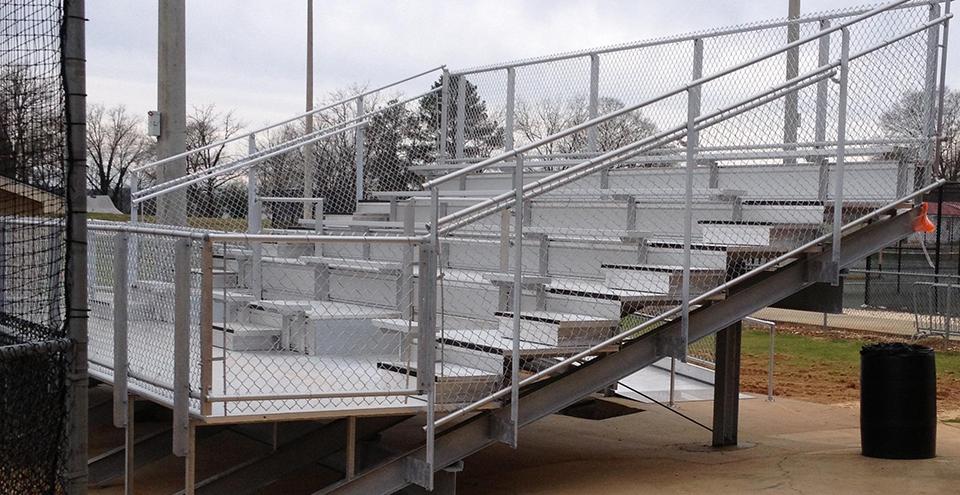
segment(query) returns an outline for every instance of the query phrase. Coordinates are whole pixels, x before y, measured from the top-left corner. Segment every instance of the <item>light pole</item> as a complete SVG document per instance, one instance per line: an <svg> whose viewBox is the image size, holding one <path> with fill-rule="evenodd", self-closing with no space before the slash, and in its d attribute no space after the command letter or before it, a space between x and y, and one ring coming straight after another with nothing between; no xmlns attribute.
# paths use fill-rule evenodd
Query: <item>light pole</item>
<svg viewBox="0 0 960 495"><path fill-rule="evenodd" d="M306 31L306 88L305 95L306 99L305 112L311 112L313 108L313 0L307 0ZM303 147L304 164L303 175L304 179L303 198L312 198L315 170L314 143L308 143ZM305 134L313 133L314 121L313 114L305 116ZM312 218L312 203L304 201L303 206L303 218L308 219Z"/></svg>
<svg viewBox="0 0 960 495"><path fill-rule="evenodd" d="M158 20L158 106L161 120L161 129L157 144L158 160L186 152L185 10L185 0L160 0ZM186 194L184 189L162 195L158 200L158 213L160 224L186 226ZM161 182L184 176L186 172L186 159L179 159L161 166Z"/></svg>
<svg viewBox="0 0 960 495"><path fill-rule="evenodd" d="M795 150L796 146L788 146L797 142L799 125L798 104L798 95L795 91L786 95L784 105L784 136L785 150ZM786 79L791 80L799 75L799 47L795 47L788 50L786 54ZM798 40L800 36L800 24L795 22L787 25L787 42L791 43ZM788 19L793 20L798 19L800 15L800 0L788 0ZM784 158L784 164L796 164L795 158Z"/></svg>

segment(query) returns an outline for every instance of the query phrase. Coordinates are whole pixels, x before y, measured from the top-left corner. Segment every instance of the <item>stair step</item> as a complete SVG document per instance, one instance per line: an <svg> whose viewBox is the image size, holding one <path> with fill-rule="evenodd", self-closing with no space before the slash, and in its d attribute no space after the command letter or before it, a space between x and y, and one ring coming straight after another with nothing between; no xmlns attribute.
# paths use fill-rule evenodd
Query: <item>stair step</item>
<svg viewBox="0 0 960 495"><path fill-rule="evenodd" d="M605 284L611 288L616 288L666 294L676 294L682 287L683 266L674 265L622 264L602 264L601 268L605 275ZM711 268L692 267L690 271L691 292L703 292L724 282L726 275L726 270Z"/></svg>
<svg viewBox="0 0 960 495"><path fill-rule="evenodd" d="M238 272L224 269L214 268L212 271L213 288L217 289L230 288L238 288L240 281ZM202 270L192 270L192 274L197 275L202 275Z"/></svg>
<svg viewBox="0 0 960 495"><path fill-rule="evenodd" d="M390 220L390 216L389 212L384 213L376 212L359 212L352 215L353 220L368 221L376 221L381 222Z"/></svg>
<svg viewBox="0 0 960 495"><path fill-rule="evenodd" d="M619 320L579 314L575 314L544 311L520 312L520 340L558 347L568 347L590 345L608 338L619 325ZM495 315L499 322L499 328L502 335L506 337L513 337L513 312L505 311L496 311Z"/></svg>
<svg viewBox="0 0 960 495"><path fill-rule="evenodd" d="M499 373L494 373L456 364L435 362L434 365L435 381L439 383L444 382L448 383L453 382L499 380ZM418 376L418 365L416 361L411 361L409 367L404 363L388 361L381 361L376 364L378 368L403 374L408 374L414 377Z"/></svg>
<svg viewBox="0 0 960 495"><path fill-rule="evenodd" d="M277 327L271 325L248 322L241 323L235 322L224 322L220 321L212 323L213 333L213 345L235 351L263 351L276 349L282 330Z"/></svg>
<svg viewBox="0 0 960 495"><path fill-rule="evenodd" d="M348 270L375 271L397 271L402 268L402 264L398 262L360 259L333 257L311 256L301 256L299 259L308 264L323 264L335 269Z"/></svg>
<svg viewBox="0 0 960 495"><path fill-rule="evenodd" d="M224 289L219 290L214 290L212 294L215 303L213 306L213 319L216 321L234 322L238 320L240 314L250 303L256 299L250 292L240 289Z"/></svg>
<svg viewBox="0 0 960 495"><path fill-rule="evenodd" d="M699 221L703 233L702 238L704 242L716 244L760 246L766 246L784 249L792 249L817 236L821 230L821 223L792 223L736 221Z"/></svg>

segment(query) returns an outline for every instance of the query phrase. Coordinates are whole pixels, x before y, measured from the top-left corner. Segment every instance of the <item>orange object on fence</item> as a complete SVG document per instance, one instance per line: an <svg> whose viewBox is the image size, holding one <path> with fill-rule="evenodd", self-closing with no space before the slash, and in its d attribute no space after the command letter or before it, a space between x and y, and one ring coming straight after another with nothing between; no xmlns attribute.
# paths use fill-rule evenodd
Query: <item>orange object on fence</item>
<svg viewBox="0 0 960 495"><path fill-rule="evenodd" d="M914 219L912 225L914 232L933 233L936 229L936 225L932 222L928 216L929 203L924 202L920 208L920 213L917 218Z"/></svg>

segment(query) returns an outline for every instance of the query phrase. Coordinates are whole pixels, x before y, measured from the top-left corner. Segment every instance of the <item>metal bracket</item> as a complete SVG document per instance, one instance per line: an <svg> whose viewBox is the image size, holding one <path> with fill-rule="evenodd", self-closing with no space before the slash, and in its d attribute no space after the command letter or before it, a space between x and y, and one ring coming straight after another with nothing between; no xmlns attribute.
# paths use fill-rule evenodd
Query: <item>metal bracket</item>
<svg viewBox="0 0 960 495"><path fill-rule="evenodd" d="M830 283L833 285L839 285L840 270L838 262L828 260L812 259L807 262L807 272L805 277L808 282L819 282Z"/></svg>
<svg viewBox="0 0 960 495"><path fill-rule="evenodd" d="M490 437L500 442L516 448L517 444L517 429L513 423L508 419L499 417L496 415L489 416L489 431Z"/></svg>
<svg viewBox="0 0 960 495"><path fill-rule="evenodd" d="M661 334L656 337L656 354L662 357L671 357L682 360L686 360L686 350L683 345L683 341L679 326L675 331Z"/></svg>
<svg viewBox="0 0 960 495"><path fill-rule="evenodd" d="M412 457L408 457L404 459L403 472L404 470L404 479L409 483L415 484L429 490L433 490L433 473L432 466L423 460Z"/></svg>

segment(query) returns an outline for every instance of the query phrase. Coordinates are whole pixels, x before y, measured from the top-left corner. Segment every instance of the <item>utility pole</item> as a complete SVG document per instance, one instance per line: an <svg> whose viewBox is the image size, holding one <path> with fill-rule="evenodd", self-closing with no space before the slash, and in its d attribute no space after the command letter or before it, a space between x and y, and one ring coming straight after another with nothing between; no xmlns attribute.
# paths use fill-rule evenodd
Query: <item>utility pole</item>
<svg viewBox="0 0 960 495"><path fill-rule="evenodd" d="M305 111L310 113L313 109L313 24L313 0L307 0L306 31L306 102ZM303 198L312 198L316 164L314 154L314 143L307 143L303 149L304 163L303 178L304 176ZM310 114L305 117L305 134L311 134L314 129L314 116ZM303 218L308 219L312 218L312 204L308 202L303 202Z"/></svg>
<svg viewBox="0 0 960 495"><path fill-rule="evenodd" d="M158 108L161 120L161 128L157 149L159 160L186 152L186 98L185 49L185 0L160 0L158 20ZM179 190L159 196L157 206L159 223L180 226L186 226L186 189ZM178 159L162 166L159 172L161 181L171 180L186 175L186 159Z"/></svg>
<svg viewBox="0 0 960 495"><path fill-rule="evenodd" d="M799 125L798 102L798 95L795 91L786 95L784 105L784 136L785 150L795 150L797 146L788 146L797 142ZM788 50L786 54L786 80L796 78L799 74L799 47L795 47ZM787 42L790 43L799 40L800 28L799 23L792 23L787 26ZM798 19L800 15L800 0L788 0L788 19ZM784 158L784 164L796 164L796 158Z"/></svg>

